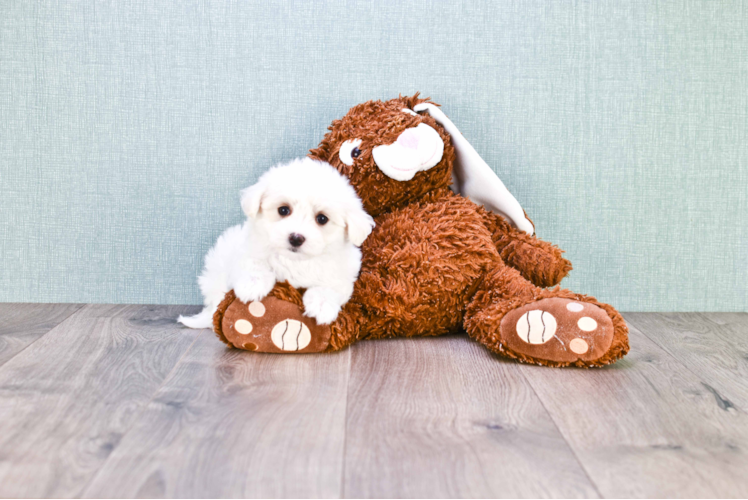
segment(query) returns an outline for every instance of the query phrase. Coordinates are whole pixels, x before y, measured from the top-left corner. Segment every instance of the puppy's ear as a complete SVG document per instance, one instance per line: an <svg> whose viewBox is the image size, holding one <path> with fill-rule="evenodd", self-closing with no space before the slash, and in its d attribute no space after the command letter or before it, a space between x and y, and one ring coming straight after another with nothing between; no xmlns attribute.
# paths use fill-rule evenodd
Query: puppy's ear
<svg viewBox="0 0 748 500"><path fill-rule="evenodd" d="M375 226L375 223L372 217L364 211L362 207L358 207L354 209L349 210L345 219L347 232L349 240L356 246L360 247L369 235Z"/></svg>
<svg viewBox="0 0 748 500"><path fill-rule="evenodd" d="M242 209L248 218L255 218L260 209L262 199L265 193L266 183L261 180L259 182L241 191L241 205Z"/></svg>

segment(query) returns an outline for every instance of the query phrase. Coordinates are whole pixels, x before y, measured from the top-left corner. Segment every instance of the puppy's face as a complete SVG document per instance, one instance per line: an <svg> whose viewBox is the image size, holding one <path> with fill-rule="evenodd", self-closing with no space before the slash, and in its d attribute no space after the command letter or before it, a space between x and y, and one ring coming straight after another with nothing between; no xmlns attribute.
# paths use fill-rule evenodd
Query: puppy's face
<svg viewBox="0 0 748 500"><path fill-rule="evenodd" d="M294 259L312 258L351 243L360 246L373 227L373 220L364 211L360 201L346 179L327 164L304 158L275 168L266 173L257 184L243 191L242 206L247 216L253 219L256 235L263 239L269 251Z"/></svg>
<svg viewBox="0 0 748 500"><path fill-rule="evenodd" d="M341 208L335 202L331 203L311 193L306 194L295 189L289 189L287 185L284 189L278 190L271 187L262 201L260 211L255 220L255 226L259 232L263 234L272 250L290 257L301 258L321 255L332 247L336 247L345 243L345 224L341 216Z"/></svg>

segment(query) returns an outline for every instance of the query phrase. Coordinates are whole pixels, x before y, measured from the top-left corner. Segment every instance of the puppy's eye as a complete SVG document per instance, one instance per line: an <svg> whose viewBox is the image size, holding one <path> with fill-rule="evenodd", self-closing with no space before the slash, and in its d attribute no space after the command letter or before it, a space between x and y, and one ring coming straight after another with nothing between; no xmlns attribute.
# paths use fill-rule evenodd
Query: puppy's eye
<svg viewBox="0 0 748 500"><path fill-rule="evenodd" d="M285 217L291 214L291 210L290 207L286 206L282 206L278 208L278 213L283 217Z"/></svg>
<svg viewBox="0 0 748 500"><path fill-rule="evenodd" d="M362 142L360 139L352 139L344 142L341 146L339 152L339 157L342 162L347 165L353 165L354 159L359 157L362 153L362 149L358 149Z"/></svg>
<svg viewBox="0 0 748 500"><path fill-rule="evenodd" d="M329 220L327 216L321 213L316 216L316 222L320 225L325 225Z"/></svg>

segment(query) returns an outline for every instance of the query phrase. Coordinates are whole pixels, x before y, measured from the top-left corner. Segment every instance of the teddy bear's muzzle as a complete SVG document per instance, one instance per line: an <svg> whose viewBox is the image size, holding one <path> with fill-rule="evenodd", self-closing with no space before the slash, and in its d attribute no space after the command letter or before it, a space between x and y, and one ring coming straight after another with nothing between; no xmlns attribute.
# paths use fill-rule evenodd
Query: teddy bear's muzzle
<svg viewBox="0 0 748 500"><path fill-rule="evenodd" d="M444 149L444 143L436 130L422 122L416 127L409 128L402 132L394 143L375 147L372 151L374 160L380 170L389 177L399 181L407 181L412 179L417 172L427 170L435 166L441 161Z"/></svg>

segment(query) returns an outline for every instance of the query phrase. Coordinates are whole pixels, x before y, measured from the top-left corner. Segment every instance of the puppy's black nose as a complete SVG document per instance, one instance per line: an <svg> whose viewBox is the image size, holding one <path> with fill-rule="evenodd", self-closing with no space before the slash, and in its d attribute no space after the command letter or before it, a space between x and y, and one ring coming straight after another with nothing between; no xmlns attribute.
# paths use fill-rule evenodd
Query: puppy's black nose
<svg viewBox="0 0 748 500"><path fill-rule="evenodd" d="M289 241L292 247L299 247L305 242L305 238L303 235L296 233L292 233L289 237Z"/></svg>

